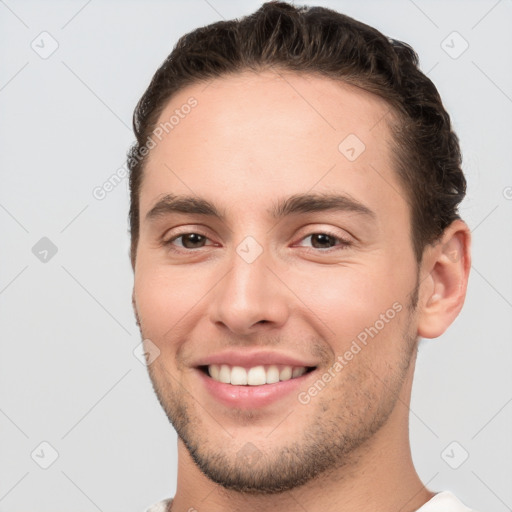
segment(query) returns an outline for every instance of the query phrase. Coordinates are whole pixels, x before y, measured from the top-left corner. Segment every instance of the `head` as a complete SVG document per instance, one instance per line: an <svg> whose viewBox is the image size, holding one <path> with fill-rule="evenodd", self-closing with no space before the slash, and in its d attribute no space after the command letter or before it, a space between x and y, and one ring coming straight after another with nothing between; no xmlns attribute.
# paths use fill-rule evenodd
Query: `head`
<svg viewBox="0 0 512 512"><path fill-rule="evenodd" d="M371 27L326 8L300 8L284 3L268 2L255 13L239 20L218 22L183 36L155 75L133 113L136 142L129 152L131 260L135 273L133 303L143 338L157 346L161 354L148 367L157 396L192 459L208 477L230 489L247 492L278 492L300 485L327 471L354 462L382 428L405 422L408 413L396 405L408 401L418 337L437 337L445 330L462 308L469 265L469 233L456 210L466 191L458 142L434 84L418 69L418 57L408 45L388 38ZM212 401L201 374L209 357L228 350L250 353L265 350L306 362L313 370L300 377L297 392L264 407L230 406Z"/></svg>

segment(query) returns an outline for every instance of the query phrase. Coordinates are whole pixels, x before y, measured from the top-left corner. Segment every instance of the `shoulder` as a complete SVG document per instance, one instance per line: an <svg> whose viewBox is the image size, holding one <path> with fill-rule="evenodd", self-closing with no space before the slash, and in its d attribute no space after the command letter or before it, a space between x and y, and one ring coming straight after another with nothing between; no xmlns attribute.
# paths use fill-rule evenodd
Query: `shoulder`
<svg viewBox="0 0 512 512"><path fill-rule="evenodd" d="M172 501L172 499L165 499L167 500L160 501L156 503L147 509L146 510L145 512L169 512L171 507Z"/></svg>
<svg viewBox="0 0 512 512"><path fill-rule="evenodd" d="M430 500L417 510L417 512L476 512L475 510L471 509L462 503L454 494L449 491L444 491L437 494Z"/></svg>

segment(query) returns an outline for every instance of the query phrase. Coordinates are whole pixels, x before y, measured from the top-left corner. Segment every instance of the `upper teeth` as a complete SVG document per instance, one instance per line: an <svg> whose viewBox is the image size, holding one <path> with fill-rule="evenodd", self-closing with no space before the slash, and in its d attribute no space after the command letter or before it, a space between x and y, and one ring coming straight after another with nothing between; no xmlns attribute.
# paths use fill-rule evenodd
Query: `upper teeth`
<svg viewBox="0 0 512 512"><path fill-rule="evenodd" d="M208 366L209 375L215 380L224 383L235 385L256 385L269 384L287 380L303 375L306 371L306 367L299 367L271 365L266 367L262 365L249 368L249 369L239 366L231 366L224 364L221 365L213 364Z"/></svg>

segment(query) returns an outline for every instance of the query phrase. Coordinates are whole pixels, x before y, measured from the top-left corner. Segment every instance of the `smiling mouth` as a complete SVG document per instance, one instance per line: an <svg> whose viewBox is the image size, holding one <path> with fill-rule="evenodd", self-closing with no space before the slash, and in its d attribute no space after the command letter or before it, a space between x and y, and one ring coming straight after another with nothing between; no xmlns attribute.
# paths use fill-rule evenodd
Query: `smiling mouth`
<svg viewBox="0 0 512 512"><path fill-rule="evenodd" d="M259 365L248 368L240 366L233 366L224 364L199 365L198 369L210 377L215 381L236 386L259 386L267 384L272 384L297 378L316 369L316 367L283 365Z"/></svg>

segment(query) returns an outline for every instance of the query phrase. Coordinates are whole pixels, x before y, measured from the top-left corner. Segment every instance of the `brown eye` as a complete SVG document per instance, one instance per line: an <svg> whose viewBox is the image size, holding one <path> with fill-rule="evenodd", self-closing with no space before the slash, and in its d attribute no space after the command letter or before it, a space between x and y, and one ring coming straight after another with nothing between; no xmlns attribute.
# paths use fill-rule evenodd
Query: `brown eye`
<svg viewBox="0 0 512 512"><path fill-rule="evenodd" d="M181 244L178 244L178 246L186 249L194 249L203 247L207 239L205 236L198 233L185 233L172 238L165 243L165 245L176 245L172 242L181 239Z"/></svg>
<svg viewBox="0 0 512 512"><path fill-rule="evenodd" d="M302 238L302 242L310 239L310 244L313 249L324 250L328 250L334 247L336 248L334 250L338 249L342 249L347 247L351 245L351 242L334 234L327 232L319 232L315 233L312 233L306 237Z"/></svg>
<svg viewBox="0 0 512 512"><path fill-rule="evenodd" d="M322 249L323 248L330 248L336 244L336 238L324 233L310 234L313 247ZM317 243L318 245L314 244Z"/></svg>
<svg viewBox="0 0 512 512"><path fill-rule="evenodd" d="M191 234L182 235L181 237L183 240L183 246L186 248L195 248L198 246L196 245L202 246L206 239L205 237L199 234L195 233L189 233Z"/></svg>

